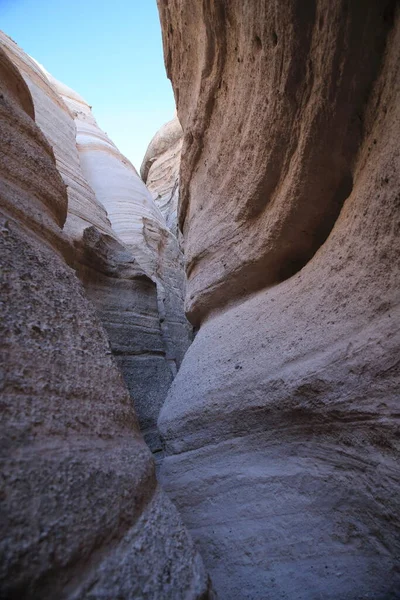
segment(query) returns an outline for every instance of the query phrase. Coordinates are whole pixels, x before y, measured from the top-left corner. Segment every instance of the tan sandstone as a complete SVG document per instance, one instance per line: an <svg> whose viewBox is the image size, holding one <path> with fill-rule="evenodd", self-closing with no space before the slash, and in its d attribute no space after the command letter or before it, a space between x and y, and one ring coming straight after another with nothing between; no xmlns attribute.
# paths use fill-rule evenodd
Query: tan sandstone
<svg viewBox="0 0 400 600"><path fill-rule="evenodd" d="M0 32L0 43L23 75L33 97L37 122L53 148L58 169L67 187L68 201L68 215L63 230L74 245L74 254L68 258L70 265L75 267L109 336L113 352L120 366L132 397L145 438L153 451L161 451L161 445L156 426L158 414L174 376L191 339L191 332L183 312L183 295L184 285L183 262L175 237L169 233L164 219L152 200L150 193L137 175L133 166L122 156L109 138L99 129L89 106L78 94L56 80L4 33Z"/></svg>
<svg viewBox="0 0 400 600"><path fill-rule="evenodd" d="M168 226L174 234L178 235L177 215L179 196L179 174L183 136L182 128L176 115L174 119L165 124L155 135L148 146L141 168L141 176L147 187L152 194L154 201L160 209L166 220Z"/></svg>
<svg viewBox="0 0 400 600"><path fill-rule="evenodd" d="M162 482L175 501L200 548L220 599L354 600L364 598L395 600L400 594L399 471L399 264L400 14L394 2L299 1L241 0L188 3L183 0L159 1L167 71L172 81L184 135L180 176L180 223L185 236L188 281L187 306L191 320L201 327L170 390L158 421L168 452L162 468Z"/></svg>
<svg viewBox="0 0 400 600"><path fill-rule="evenodd" d="M35 110L30 91L17 69L0 48L0 171L2 286L2 363L6 366L2 383L1 459L0 594L2 598L39 599L190 598L205 598L207 579L201 561L175 509L156 484L153 460L141 437L128 392L112 357L107 338L77 277L64 258L73 255L71 243L61 230L67 216L68 199L65 185L57 169L52 148L34 120Z"/></svg>

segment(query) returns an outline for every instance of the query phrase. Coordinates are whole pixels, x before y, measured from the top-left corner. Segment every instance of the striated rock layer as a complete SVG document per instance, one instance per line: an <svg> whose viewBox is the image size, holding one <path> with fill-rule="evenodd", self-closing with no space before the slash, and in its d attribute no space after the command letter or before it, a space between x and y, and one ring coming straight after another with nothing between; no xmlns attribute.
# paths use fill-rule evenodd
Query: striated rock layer
<svg viewBox="0 0 400 600"><path fill-rule="evenodd" d="M183 267L183 257L176 239L167 228L164 217L156 206L149 191L141 180L132 164L123 156L104 132L99 128L87 103L77 94L62 84L53 81L74 116L77 132L76 140L82 169L99 202L105 206L114 232L118 238L132 253L138 264L144 272L156 285L158 311L165 356L169 372L160 364L159 369L166 372L163 378L149 372L149 384L158 382L158 393L164 400L166 390L178 368L191 340L191 329L184 315L183 302L185 283ZM137 368L129 364L129 358L124 362L128 383L134 380ZM158 394L155 388L152 393Z"/></svg>
<svg viewBox="0 0 400 600"><path fill-rule="evenodd" d="M399 366L400 102L400 14L395 2L296 1L270 2L266 0L186 3L182 0L159 1L167 71L173 83L183 135L180 220L188 256L187 310L200 329L171 388L158 422L169 453L162 466L162 481L198 542L220 598L323 600L389 599L400 598L400 579Z"/></svg>
<svg viewBox="0 0 400 600"><path fill-rule="evenodd" d="M202 564L176 511L156 485L152 458L140 435L129 395L111 355L106 336L74 272L63 259L72 252L70 243L61 230L67 215L67 193L48 142L34 121L35 111L30 92L19 72L0 48L0 170L2 285L2 359L5 369L2 385L1 460L2 484L0 499L1 504L0 597L10 599L39 599L202 598L207 594L207 582Z"/></svg>
<svg viewBox="0 0 400 600"><path fill-rule="evenodd" d="M156 134L150 142L141 166L141 176L147 187L152 194L154 201L157 205L165 218L168 226L175 235L178 235L177 213L178 209L179 191L179 176L180 162L183 139L183 134L181 126L177 117L164 125Z"/></svg>
<svg viewBox="0 0 400 600"><path fill-rule="evenodd" d="M14 64L22 74L30 90L34 104L37 123L51 144L55 155L57 167L67 188L68 200L68 216L64 227L65 233L73 239L79 239L85 227L93 225L100 231L109 235L113 235L107 214L103 205L98 202L81 169L79 156L76 145L76 128L71 114L55 88L49 81L42 67L30 57L10 38L0 31L0 43Z"/></svg>
<svg viewBox="0 0 400 600"><path fill-rule="evenodd" d="M134 400L141 428L152 450L159 451L161 447L156 425L158 414L170 385L190 341L190 329L183 313L183 293L184 285L183 262L175 238L168 233L165 221L132 166L98 127L87 104L76 93L57 81L23 51L5 33L0 32L0 43L23 75L30 89L34 103L37 122L53 148L58 169L67 187L68 201L68 213L64 231L74 244L74 253L68 260L77 270L108 334L115 355ZM90 157L89 166L85 155Z"/></svg>

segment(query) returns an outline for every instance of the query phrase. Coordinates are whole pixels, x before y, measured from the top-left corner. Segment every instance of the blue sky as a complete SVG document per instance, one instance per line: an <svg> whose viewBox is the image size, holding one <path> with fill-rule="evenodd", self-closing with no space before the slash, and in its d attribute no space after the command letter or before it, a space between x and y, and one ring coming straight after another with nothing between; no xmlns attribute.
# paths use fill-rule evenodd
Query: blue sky
<svg viewBox="0 0 400 600"><path fill-rule="evenodd" d="M166 76L163 59L161 35L156 0L0 0L0 27L54 76L81 94L93 108L96 119L101 127L138 169L148 144L161 125L173 117L175 106L171 86Z"/></svg>

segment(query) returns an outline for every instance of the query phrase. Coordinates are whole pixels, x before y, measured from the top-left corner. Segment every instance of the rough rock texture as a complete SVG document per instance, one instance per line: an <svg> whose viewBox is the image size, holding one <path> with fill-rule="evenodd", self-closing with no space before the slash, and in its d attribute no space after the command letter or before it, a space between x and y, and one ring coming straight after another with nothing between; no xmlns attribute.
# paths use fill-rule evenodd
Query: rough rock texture
<svg viewBox="0 0 400 600"><path fill-rule="evenodd" d="M77 252L75 265L80 278L85 287L87 297L94 302L97 313L105 327L115 359L120 367L134 403L141 430L147 443L153 452L161 452L162 447L157 427L157 419L173 377L170 367L166 359L166 351L160 325L156 286L137 264L130 250L111 237L102 235L95 227L85 229L81 242L76 245Z"/></svg>
<svg viewBox="0 0 400 600"><path fill-rule="evenodd" d="M188 280L187 307L193 321L198 322L212 309L238 296L239 289L243 295L285 278L303 266L327 237L345 199L351 193L353 165L360 139L362 124L361 110L377 70L385 38L381 15L387 3L357 2L347 9L344 0L330 3L324 1L307 3L289 0L284 4L264 1L248 2L218 0L209 6L205 0L195 4L173 0L159 3L164 27L166 68L173 81L179 119L185 132L181 170L180 226L184 233Z"/></svg>
<svg viewBox="0 0 400 600"><path fill-rule="evenodd" d="M56 167L51 147L34 121L35 110L28 87L5 53L0 48L0 170L2 286L2 362L5 368L2 384L1 413L1 450L0 597L6 599L47 599L183 598L203 598L208 585L200 559L175 510L156 485L152 458L139 433L129 395L111 355L106 336L73 270L67 266L62 254L70 255L71 247L61 230L67 215L66 188Z"/></svg>
<svg viewBox="0 0 400 600"><path fill-rule="evenodd" d="M142 163L141 170L141 176L147 187L152 194L153 198L166 220L168 226L175 235L178 235L177 213L178 209L179 191L179 177L180 161L183 139L183 134L181 126L177 117L163 126L154 136L149 145Z"/></svg>
<svg viewBox="0 0 400 600"><path fill-rule="evenodd" d="M184 134L181 174L181 220L188 257L188 307L193 321L202 324L161 411L159 423L168 454L162 466L162 480L200 547L220 598L323 600L395 599L400 597L399 464L399 262L400 16L393 2L296 1L270 2L266 0L192 3L174 0L159 3L167 71L172 80Z"/></svg>
<svg viewBox="0 0 400 600"><path fill-rule="evenodd" d="M87 104L74 92L57 81L1 31L0 43L23 75L33 97L37 122L53 148L58 169L67 187L68 201L68 214L64 230L74 244L75 256L69 261L77 270L108 334L113 351L121 368L136 408L141 428L152 450L161 451L161 444L155 423L169 387L190 341L189 328L183 313L183 295L184 283L183 262L174 237L167 233L165 222L133 167L120 154L113 144L98 127ZM82 170L76 141L77 133L73 116L66 103L74 110L75 105L84 106L88 125L78 123L81 141L84 127L91 128L91 140L98 140L107 149L112 148L112 164L104 163L102 152L90 153L95 177L101 170L101 181L96 186L96 195ZM152 223L158 219L157 226L147 242L144 232L148 229L146 222ZM112 211L113 227L103 205L104 201ZM156 282L159 272L163 277L157 289ZM97 169L97 157L102 169ZM127 235L133 229L136 235Z"/></svg>

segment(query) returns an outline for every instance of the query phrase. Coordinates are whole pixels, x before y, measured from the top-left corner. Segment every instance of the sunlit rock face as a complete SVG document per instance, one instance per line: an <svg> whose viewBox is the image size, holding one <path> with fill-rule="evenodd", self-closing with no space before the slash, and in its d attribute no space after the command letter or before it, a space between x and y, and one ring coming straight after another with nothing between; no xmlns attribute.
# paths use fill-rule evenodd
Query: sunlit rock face
<svg viewBox="0 0 400 600"><path fill-rule="evenodd" d="M76 92L53 80L60 94L73 115L76 127L76 140L82 169L98 200L106 209L114 231L125 245L137 247L144 268L150 273L154 273L156 269L156 259L143 243L143 217L152 220L161 228L165 228L165 221L155 204L150 193L138 175L133 165L122 155L106 133L99 128L89 105Z"/></svg>
<svg viewBox="0 0 400 600"><path fill-rule="evenodd" d="M24 77L33 97L37 122L51 144L56 158L57 166L67 187L68 201L68 218L64 228L66 233L73 238L80 238L86 226L94 225L99 230L107 234L112 235L110 224L105 208L97 200L81 169L79 156L76 145L76 128L70 112L53 85L49 82L43 69L4 33L0 31L0 43Z"/></svg>
<svg viewBox="0 0 400 600"><path fill-rule="evenodd" d="M174 376L191 341L191 329L184 315L183 303L185 284L183 268L183 257L175 236L168 230L164 217L153 201L151 194L142 181L131 163L122 155L104 132L99 128L87 103L74 92L65 86L56 82L57 88L74 117L77 130L77 145L83 172L95 192L97 199L105 206L114 231L127 248L131 250L141 268L157 284L157 301L162 335L167 360L172 376Z"/></svg>
<svg viewBox="0 0 400 600"><path fill-rule="evenodd" d="M159 0L167 71L172 81L184 135L181 168L180 224L184 232L188 263L187 304L192 320L201 327L171 388L158 422L169 453L162 466L162 481L199 544L220 598L323 600L367 598L398 599L400 542L398 522L400 492L398 411L399 393L399 245L400 33L398 7L392 2L269 2L265 0L191 3Z"/></svg>
<svg viewBox="0 0 400 600"><path fill-rule="evenodd" d="M141 176L147 187L152 194L154 201L157 205L165 218L168 226L175 235L178 235L177 215L179 196L179 173L183 136L182 128L177 117L164 125L156 134L150 142L141 166Z"/></svg>
<svg viewBox="0 0 400 600"><path fill-rule="evenodd" d="M35 109L29 89L20 73L0 47L0 203L2 278L1 327L3 376L0 461L2 471L0 538L0 597L10 599L88 599L143 598L198 599L207 597L207 581L201 561L176 511L155 483L153 460L141 437L127 389L111 355L106 335L75 273L63 259L73 254L71 243L62 230L67 214L68 196L49 142L35 122Z"/></svg>
<svg viewBox="0 0 400 600"><path fill-rule="evenodd" d="M132 166L119 152L114 145L97 126L89 107L76 93L57 81L4 34L0 32L0 42L22 74L31 91L37 122L53 148L58 169L67 187L68 213L64 231L74 245L69 257L70 264L76 268L90 298L95 304L98 314L108 333L113 352L126 380L138 414L141 428L152 450L158 452L161 448L156 423L159 412L170 385L190 341L190 329L183 313L183 298L184 278L182 257L174 237L168 231L164 220ZM80 146L89 137L87 154ZM93 145L97 148L96 139L101 150L93 152ZM84 107L78 114L75 106ZM109 219L108 208L112 216L112 225ZM89 166L85 161L88 154Z"/></svg>

